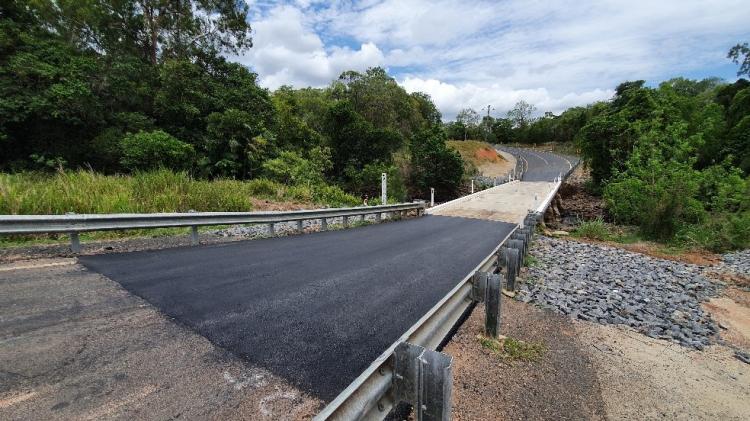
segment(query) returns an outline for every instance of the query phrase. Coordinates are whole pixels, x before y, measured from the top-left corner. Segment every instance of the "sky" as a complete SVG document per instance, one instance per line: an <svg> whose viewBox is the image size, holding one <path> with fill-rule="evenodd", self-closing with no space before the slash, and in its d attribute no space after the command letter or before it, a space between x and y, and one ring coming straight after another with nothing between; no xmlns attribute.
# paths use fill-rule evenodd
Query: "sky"
<svg viewBox="0 0 750 421"><path fill-rule="evenodd" d="M539 114L548 111L558 113L568 108L610 98L616 85L625 80L645 79L651 86L679 75L695 79L715 76L734 82L738 67L726 58L727 51L738 42L750 42L750 5L747 0L711 0L545 1L523 0L494 1L390 0L336 1L299 0L277 2L249 1L254 47L240 56L230 57L257 72L261 86L274 90L282 85L324 87L346 70L363 71L369 67L382 66L409 92L421 91L429 94L448 121L461 109L471 107L479 111L490 105L493 117L503 116L519 99L534 104Z"/></svg>

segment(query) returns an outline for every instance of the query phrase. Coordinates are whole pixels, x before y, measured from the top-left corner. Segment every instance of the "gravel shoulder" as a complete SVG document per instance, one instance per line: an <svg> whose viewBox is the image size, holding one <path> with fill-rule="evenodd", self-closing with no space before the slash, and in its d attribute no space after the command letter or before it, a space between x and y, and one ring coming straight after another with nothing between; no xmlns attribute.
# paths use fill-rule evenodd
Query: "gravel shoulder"
<svg viewBox="0 0 750 421"><path fill-rule="evenodd" d="M291 386L268 371L250 364L211 344L208 340L167 318L141 299L130 294L112 281L86 270L71 259L52 259L20 264L0 266L0 420L52 419L254 419L308 419L318 411L322 403Z"/></svg>

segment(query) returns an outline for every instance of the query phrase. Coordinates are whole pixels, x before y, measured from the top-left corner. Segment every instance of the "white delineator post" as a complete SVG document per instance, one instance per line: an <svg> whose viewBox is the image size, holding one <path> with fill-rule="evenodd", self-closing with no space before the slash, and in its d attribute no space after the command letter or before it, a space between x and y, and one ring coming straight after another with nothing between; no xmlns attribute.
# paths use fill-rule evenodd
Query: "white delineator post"
<svg viewBox="0 0 750 421"><path fill-rule="evenodd" d="M435 190L434 188L430 188L431 194L430 202L430 206L432 207L436 206L434 204L434 194Z"/></svg>
<svg viewBox="0 0 750 421"><path fill-rule="evenodd" d="M474 192L474 181L472 178L471 183L471 194L475 193Z"/></svg>
<svg viewBox="0 0 750 421"><path fill-rule="evenodd" d="M387 174L382 172L381 177L381 205L383 205L387 204Z"/></svg>

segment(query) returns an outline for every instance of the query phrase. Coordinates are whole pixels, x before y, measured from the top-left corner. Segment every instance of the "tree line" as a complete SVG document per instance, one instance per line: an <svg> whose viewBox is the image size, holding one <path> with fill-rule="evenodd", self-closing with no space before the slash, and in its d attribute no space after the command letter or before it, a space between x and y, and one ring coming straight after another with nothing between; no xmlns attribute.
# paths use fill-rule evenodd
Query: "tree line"
<svg viewBox="0 0 750 421"><path fill-rule="evenodd" d="M88 168L104 174L130 173L161 168L187 172L197 178L268 179L288 183L337 184L356 194L377 196L382 171L389 174L389 191L395 200L425 196L433 186L443 199L456 195L464 171L460 156L446 147L441 115L427 94L406 92L380 67L361 72L347 71L325 88L294 89L285 85L273 92L258 86L258 76L243 65L226 60L225 54L240 54L253 46L246 2L230 0L114 0L82 2L40 0L2 2L0 12L0 171L11 172Z"/></svg>
<svg viewBox="0 0 750 421"><path fill-rule="evenodd" d="M750 247L750 89L750 81L742 77L730 84L717 78L698 80L675 78L649 88L643 80L625 82L617 86L613 99L581 107L573 107L558 115L547 113L536 117L533 105L520 101L504 118L480 117L474 110L464 109L447 127L449 136L456 139L477 138L499 143L510 142L528 143L573 142L579 150L593 177L589 189L605 198L610 219L616 222L637 225L645 237L658 240L699 246L715 250ZM745 42L732 48L727 56L740 66L737 76L750 76L750 47Z"/></svg>

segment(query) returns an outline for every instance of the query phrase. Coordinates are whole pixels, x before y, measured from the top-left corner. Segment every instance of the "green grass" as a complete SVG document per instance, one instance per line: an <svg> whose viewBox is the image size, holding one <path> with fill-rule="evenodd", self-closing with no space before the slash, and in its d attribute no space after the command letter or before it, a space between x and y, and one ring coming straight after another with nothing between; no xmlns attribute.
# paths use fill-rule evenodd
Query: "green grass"
<svg viewBox="0 0 750 421"><path fill-rule="evenodd" d="M642 237L639 234L637 228L633 227L615 225L604 222L602 218L583 222L571 233L574 237L591 239L601 241L610 241L625 244L630 244L642 241Z"/></svg>
<svg viewBox="0 0 750 421"><path fill-rule="evenodd" d="M290 201L335 207L360 205L360 201L337 187L328 185L288 186L265 179L244 181L227 179L207 180L194 179L188 173L163 170L136 173L132 175L105 175L82 170L52 173L0 173L0 214L64 214L69 212L80 213L141 213L201 211L253 211L252 198L281 202ZM137 237L149 237L171 235L181 235L187 232L185 228L164 228L166 229L84 233L80 236L82 241ZM0 236L0 246L5 246L68 242L67 235ZM207 226L204 230L214 229Z"/></svg>
<svg viewBox="0 0 750 421"><path fill-rule="evenodd" d="M292 201L321 204L332 206L350 206L359 204L359 200L334 186L288 186L265 179L244 181L227 179L210 180L196 180L186 173L158 170L127 175L104 175L88 171L59 172L54 174L30 173L0 174L0 214L63 214L68 212L83 213L114 213L185 212L189 210L204 211L252 211L251 197L276 201Z"/></svg>
<svg viewBox="0 0 750 421"><path fill-rule="evenodd" d="M539 263L538 259L534 256L530 254L527 254L524 258L524 265L530 267L535 267L539 265Z"/></svg>
<svg viewBox="0 0 750 421"><path fill-rule="evenodd" d="M504 359L530 362L537 361L542 358L546 349L542 344L530 342L522 341L514 338L508 337L499 340L479 335L478 339L483 347L490 350Z"/></svg>

